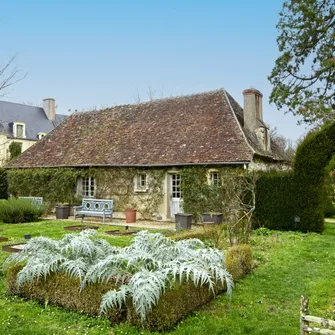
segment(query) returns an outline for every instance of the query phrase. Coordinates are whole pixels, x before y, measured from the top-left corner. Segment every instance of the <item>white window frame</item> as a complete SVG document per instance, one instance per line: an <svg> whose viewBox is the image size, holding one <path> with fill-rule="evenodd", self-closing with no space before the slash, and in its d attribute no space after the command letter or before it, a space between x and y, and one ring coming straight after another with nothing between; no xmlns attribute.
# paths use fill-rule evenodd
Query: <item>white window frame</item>
<svg viewBox="0 0 335 335"><path fill-rule="evenodd" d="M26 130L25 123L21 122L14 122L13 125L13 133L14 137L19 138L26 138ZM17 129L18 126L22 126L22 136L18 136Z"/></svg>
<svg viewBox="0 0 335 335"><path fill-rule="evenodd" d="M208 178L210 186L214 186L213 187L221 185L220 177L220 173L216 170L209 170L209 178ZM214 177L216 174L216 178Z"/></svg>
<svg viewBox="0 0 335 335"><path fill-rule="evenodd" d="M134 186L135 192L147 192L148 190L148 175L145 173L137 173L134 180Z"/></svg>
<svg viewBox="0 0 335 335"><path fill-rule="evenodd" d="M90 176L86 177L82 177L81 182L81 191L82 197L87 198L93 198L95 197L96 189L96 182L94 178ZM92 189L93 187L93 191Z"/></svg>
<svg viewBox="0 0 335 335"><path fill-rule="evenodd" d="M46 137L46 133L42 132L39 132L38 134L38 138L39 140L43 138L45 135Z"/></svg>

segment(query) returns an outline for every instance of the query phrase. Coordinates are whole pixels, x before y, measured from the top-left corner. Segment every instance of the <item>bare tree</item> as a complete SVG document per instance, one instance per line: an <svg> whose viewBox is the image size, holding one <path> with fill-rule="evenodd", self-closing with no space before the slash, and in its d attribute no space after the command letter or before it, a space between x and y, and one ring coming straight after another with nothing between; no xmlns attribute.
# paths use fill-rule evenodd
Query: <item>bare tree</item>
<svg viewBox="0 0 335 335"><path fill-rule="evenodd" d="M17 54L16 54L12 56L2 65L0 63L0 97L5 95L5 90L9 87L16 83L24 78L27 74L20 76L19 75L20 70L16 67L14 63L16 58L17 58Z"/></svg>

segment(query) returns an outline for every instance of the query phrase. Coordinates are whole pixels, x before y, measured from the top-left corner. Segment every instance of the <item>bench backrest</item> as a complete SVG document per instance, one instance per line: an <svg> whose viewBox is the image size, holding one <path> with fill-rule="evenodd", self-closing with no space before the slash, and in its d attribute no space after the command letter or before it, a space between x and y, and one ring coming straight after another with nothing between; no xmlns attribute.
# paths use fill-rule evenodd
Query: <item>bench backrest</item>
<svg viewBox="0 0 335 335"><path fill-rule="evenodd" d="M105 209L106 211L110 211L113 210L113 200L101 199L83 199L82 202L82 206L83 210L94 211L102 211Z"/></svg>
<svg viewBox="0 0 335 335"><path fill-rule="evenodd" d="M25 199L30 201L34 204L41 206L43 205L43 197L19 197L19 199Z"/></svg>

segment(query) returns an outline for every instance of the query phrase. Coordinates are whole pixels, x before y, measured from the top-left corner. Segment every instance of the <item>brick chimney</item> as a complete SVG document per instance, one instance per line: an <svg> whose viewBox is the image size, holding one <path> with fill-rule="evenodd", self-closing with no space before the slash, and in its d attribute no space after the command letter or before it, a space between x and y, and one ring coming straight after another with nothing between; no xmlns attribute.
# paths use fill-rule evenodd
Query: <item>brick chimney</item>
<svg viewBox="0 0 335 335"><path fill-rule="evenodd" d="M244 108L243 112L244 124L244 128L256 134L259 143L262 149L266 151L271 151L270 142L269 129L267 125L263 122L262 99L263 96L261 92L254 88L250 88L243 91L244 99Z"/></svg>
<svg viewBox="0 0 335 335"><path fill-rule="evenodd" d="M47 99L43 99L43 108L45 113L47 117L50 121L55 121L55 99L51 98L45 98Z"/></svg>

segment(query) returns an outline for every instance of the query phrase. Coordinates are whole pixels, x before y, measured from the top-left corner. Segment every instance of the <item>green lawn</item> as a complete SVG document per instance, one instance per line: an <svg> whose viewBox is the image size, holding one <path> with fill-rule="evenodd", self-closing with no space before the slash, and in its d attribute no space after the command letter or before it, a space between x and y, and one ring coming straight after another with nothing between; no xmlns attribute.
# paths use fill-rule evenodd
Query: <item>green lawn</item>
<svg viewBox="0 0 335 335"><path fill-rule="evenodd" d="M310 314L329 318L333 318L335 278L335 223L328 222L326 232L321 235L312 233L306 234L287 232L272 232L264 231L264 235L254 235L252 241L256 268L252 273L236 284L231 302L225 295L218 296L211 304L192 314L171 331L171 334L235 334L281 334L299 334L299 309L300 295L308 295L310 299ZM102 334L118 335L123 334L150 334L125 324L112 328L104 318L93 318L50 306L45 307L33 302L27 302L15 297L5 297L4 292L4 277L0 272L0 334L24 335L29 334ZM10 225L0 224L0 236L11 237L13 243L22 241L24 234L42 235L59 238L67 232L62 228L69 223L51 221L44 221L31 224ZM105 237L112 245L128 245L133 237ZM1 264L7 255L1 251L0 256ZM103 238L103 230L112 228L103 227L98 230Z"/></svg>

